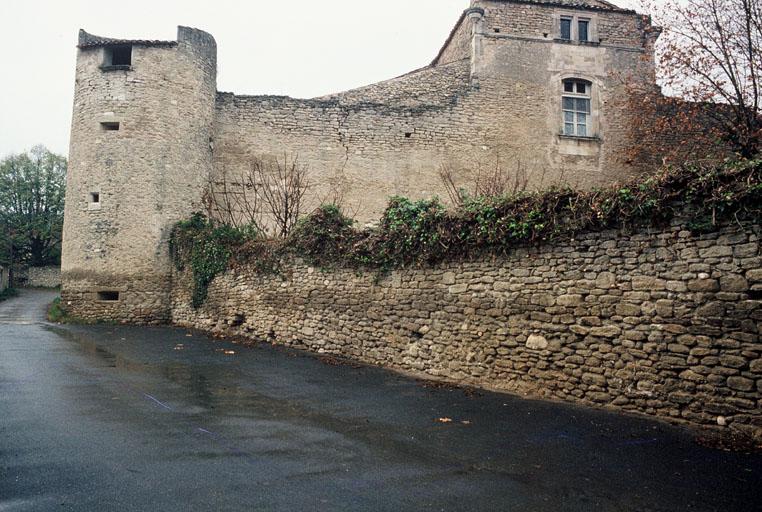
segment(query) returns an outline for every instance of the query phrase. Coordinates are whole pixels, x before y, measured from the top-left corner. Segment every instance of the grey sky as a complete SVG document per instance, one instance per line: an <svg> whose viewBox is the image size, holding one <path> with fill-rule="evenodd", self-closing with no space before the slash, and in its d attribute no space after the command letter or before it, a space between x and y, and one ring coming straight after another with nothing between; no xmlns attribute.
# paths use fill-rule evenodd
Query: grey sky
<svg viewBox="0 0 762 512"><path fill-rule="evenodd" d="M217 39L219 66L218 89L243 94L280 94L298 97L312 97L357 87L400 75L429 63L442 45L468 0L385 0L380 2L365 0L292 0L288 2L213 0L206 1L126 0L120 3L89 0L0 0L0 62L3 70L0 82L0 157L25 150L36 144L44 144L57 153L67 154L72 102L77 34L79 27L102 36L175 40L177 25L193 26L210 32ZM630 7L632 0L615 0L621 7Z"/></svg>

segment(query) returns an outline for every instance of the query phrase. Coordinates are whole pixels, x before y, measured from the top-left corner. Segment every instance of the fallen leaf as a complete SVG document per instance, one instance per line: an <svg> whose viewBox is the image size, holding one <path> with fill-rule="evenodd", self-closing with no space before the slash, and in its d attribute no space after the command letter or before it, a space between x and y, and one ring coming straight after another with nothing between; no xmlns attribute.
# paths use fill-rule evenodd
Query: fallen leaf
<svg viewBox="0 0 762 512"><path fill-rule="evenodd" d="M226 350L224 351L225 355L235 355L235 351L230 350Z"/></svg>
<svg viewBox="0 0 762 512"><path fill-rule="evenodd" d="M452 423L453 420L451 418L443 417L441 419L440 417L437 421L441 423Z"/></svg>
<svg viewBox="0 0 762 512"><path fill-rule="evenodd" d="M463 423L461 424L466 425L470 425L471 423L471 421L465 420L461 422Z"/></svg>

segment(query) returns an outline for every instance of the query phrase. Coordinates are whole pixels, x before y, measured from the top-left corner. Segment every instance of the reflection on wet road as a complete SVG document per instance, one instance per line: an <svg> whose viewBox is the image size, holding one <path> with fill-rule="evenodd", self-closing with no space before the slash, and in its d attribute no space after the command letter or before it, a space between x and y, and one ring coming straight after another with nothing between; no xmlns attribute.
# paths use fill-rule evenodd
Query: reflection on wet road
<svg viewBox="0 0 762 512"><path fill-rule="evenodd" d="M53 326L42 321L45 304L54 298L49 292L27 291L19 298L0 304L0 511L53 510L379 510L666 511L757 511L762 500L762 456L713 451L696 445L688 432L657 422L566 405L524 400L504 395L427 386L380 369L327 365L306 354L267 346L242 347L178 329L108 326Z"/></svg>

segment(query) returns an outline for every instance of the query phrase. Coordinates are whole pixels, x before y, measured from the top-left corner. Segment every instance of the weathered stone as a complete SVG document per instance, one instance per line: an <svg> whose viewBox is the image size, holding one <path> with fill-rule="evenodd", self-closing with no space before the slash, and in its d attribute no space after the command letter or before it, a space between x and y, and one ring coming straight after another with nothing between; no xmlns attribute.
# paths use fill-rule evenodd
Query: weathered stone
<svg viewBox="0 0 762 512"><path fill-rule="evenodd" d="M688 381L697 382L703 382L705 379L705 377L689 369L680 373L680 378Z"/></svg>
<svg viewBox="0 0 762 512"><path fill-rule="evenodd" d="M530 335L527 340L526 347L532 350L544 350L548 348L549 344L546 338L536 335Z"/></svg>
<svg viewBox="0 0 762 512"><path fill-rule="evenodd" d="M699 250L699 254L701 258L719 258L732 256L733 252L732 247L718 245Z"/></svg>
<svg viewBox="0 0 762 512"><path fill-rule="evenodd" d="M718 281L714 279L700 279L696 280L689 281L687 286L689 291L696 292L716 292L720 290L720 285Z"/></svg>
<svg viewBox="0 0 762 512"><path fill-rule="evenodd" d="M729 388L736 390L743 391L751 391L754 387L754 381L750 379L743 377L733 376L728 378L727 382Z"/></svg>
<svg viewBox="0 0 762 512"><path fill-rule="evenodd" d="M602 289L609 289L615 287L616 283L616 275L610 272L601 272L598 276L595 281L595 287Z"/></svg>
<svg viewBox="0 0 762 512"><path fill-rule="evenodd" d="M742 368L746 366L747 362L746 358L727 354L723 354L719 360L722 365L733 368Z"/></svg>
<svg viewBox="0 0 762 512"><path fill-rule="evenodd" d="M574 294L568 295L562 295L556 298L556 303L560 306L564 306L571 307L580 305L584 303L584 299L583 299L582 295Z"/></svg>
<svg viewBox="0 0 762 512"><path fill-rule="evenodd" d="M456 274L453 272L445 272L442 276L442 284L447 285L454 285L456 281Z"/></svg>
<svg viewBox="0 0 762 512"><path fill-rule="evenodd" d="M556 300L554 296L550 294L544 293L540 293L532 296L531 303L534 304L549 307L555 305Z"/></svg>
<svg viewBox="0 0 762 512"><path fill-rule="evenodd" d="M748 282L743 276L736 274L728 274L720 277L720 287L722 291L731 292L743 292L748 290L749 286Z"/></svg>
<svg viewBox="0 0 762 512"><path fill-rule="evenodd" d="M468 289L468 284L462 283L460 284L456 284L449 287L449 293L454 294L461 294L465 293Z"/></svg>
<svg viewBox="0 0 762 512"><path fill-rule="evenodd" d="M615 309L617 314L623 316L636 316L640 315L641 311L641 306L637 305L625 303L619 303Z"/></svg>
<svg viewBox="0 0 762 512"><path fill-rule="evenodd" d="M699 307L696 311L696 315L702 317L722 317L725 313L725 305L721 302L711 302Z"/></svg>
<svg viewBox="0 0 762 512"><path fill-rule="evenodd" d="M621 332L621 328L613 325L606 325L608 326L594 327L590 329L590 335L598 337L602 337L611 338L618 336Z"/></svg>
<svg viewBox="0 0 762 512"><path fill-rule="evenodd" d="M632 281L632 286L633 290L642 290L655 291L662 290L666 289L666 281L650 276L633 276Z"/></svg>

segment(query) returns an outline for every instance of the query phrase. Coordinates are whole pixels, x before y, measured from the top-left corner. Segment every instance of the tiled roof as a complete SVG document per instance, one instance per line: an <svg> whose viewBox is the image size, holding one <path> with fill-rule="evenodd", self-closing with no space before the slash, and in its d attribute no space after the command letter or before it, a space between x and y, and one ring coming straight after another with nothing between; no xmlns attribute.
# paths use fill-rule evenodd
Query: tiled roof
<svg viewBox="0 0 762 512"><path fill-rule="evenodd" d="M126 45L155 46L173 46L177 44L177 41L150 40L134 40L109 38L92 35L81 29L80 29L79 33L78 48L86 48L107 46Z"/></svg>

